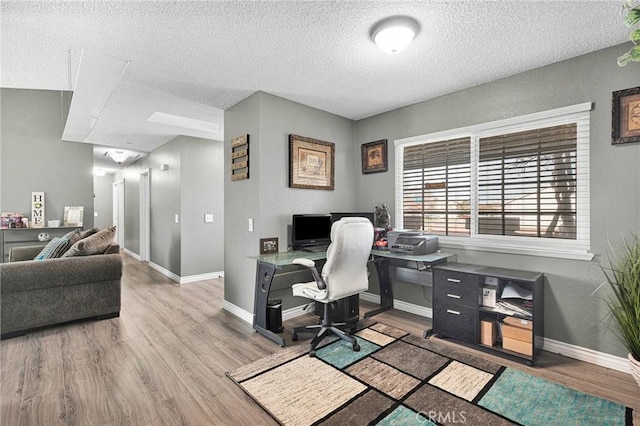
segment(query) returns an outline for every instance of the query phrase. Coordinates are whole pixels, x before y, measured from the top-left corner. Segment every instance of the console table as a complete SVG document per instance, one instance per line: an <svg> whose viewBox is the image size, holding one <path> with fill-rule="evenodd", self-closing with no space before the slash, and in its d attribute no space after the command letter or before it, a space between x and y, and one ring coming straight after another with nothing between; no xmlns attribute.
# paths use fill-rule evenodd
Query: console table
<svg viewBox="0 0 640 426"><path fill-rule="evenodd" d="M63 226L59 227L25 228L0 228L0 263L6 262L8 258L10 248L16 246L34 245L38 244L43 246L53 238L62 236L75 229L79 229L82 230L82 227L76 227ZM47 241L42 241L38 240L38 235L43 232L49 234L50 239Z"/></svg>
<svg viewBox="0 0 640 426"><path fill-rule="evenodd" d="M433 267L433 329L425 332L425 337L436 334L479 349L533 365L536 354L542 346L544 330L544 277L541 273L457 263ZM518 289L525 298L506 298L507 294L504 290L509 287ZM496 297L489 300L483 300L483 290ZM518 311L518 306L526 299L527 311ZM514 308L501 306L499 302L509 302ZM502 341L492 338L502 335ZM489 306L494 299L497 306Z"/></svg>
<svg viewBox="0 0 640 426"><path fill-rule="evenodd" d="M253 319L253 329L281 346L285 345L284 339L277 334L267 329L267 305L274 276L282 272L285 266L292 265L295 258L304 258L316 261L326 259L326 252L291 251L264 255L250 256L248 257L257 260ZM435 265L445 263L449 260L455 260L456 256L451 254L439 253L417 256L395 253L385 250L372 250L371 254L378 276L380 289L381 307L366 313L363 317L367 318L389 309L393 308L393 294L389 270L391 260L404 266L408 264L414 265L417 270L425 271Z"/></svg>

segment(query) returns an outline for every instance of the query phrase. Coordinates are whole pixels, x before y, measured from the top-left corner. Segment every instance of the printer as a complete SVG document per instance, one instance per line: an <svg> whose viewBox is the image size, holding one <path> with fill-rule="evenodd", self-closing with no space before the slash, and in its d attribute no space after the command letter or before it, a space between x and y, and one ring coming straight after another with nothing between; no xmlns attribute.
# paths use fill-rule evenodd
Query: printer
<svg viewBox="0 0 640 426"><path fill-rule="evenodd" d="M413 255L423 255L435 253L438 249L438 237L431 235L415 235L415 233L399 234L393 243L389 242L389 250L394 253L397 253Z"/></svg>

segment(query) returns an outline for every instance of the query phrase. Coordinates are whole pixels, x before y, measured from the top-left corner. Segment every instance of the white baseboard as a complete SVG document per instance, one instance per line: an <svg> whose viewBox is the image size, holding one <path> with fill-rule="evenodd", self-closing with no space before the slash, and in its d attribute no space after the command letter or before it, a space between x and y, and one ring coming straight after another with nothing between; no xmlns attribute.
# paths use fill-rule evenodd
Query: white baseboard
<svg viewBox="0 0 640 426"><path fill-rule="evenodd" d="M562 342L547 338L543 338L543 350L603 367L612 369L626 373L631 373L628 360L625 358ZM432 309L422 306L394 299L394 309L411 313L428 318L432 318ZM243 320L251 324L253 323L253 316L252 314L224 300L223 308ZM305 314L304 305L283 311L283 321ZM380 304L380 296L366 292L360 294L360 299L370 302Z"/></svg>
<svg viewBox="0 0 640 426"><path fill-rule="evenodd" d="M566 343L547 338L544 338L543 345L543 350L600 366L631 374L628 358L621 357Z"/></svg>
<svg viewBox="0 0 640 426"><path fill-rule="evenodd" d="M163 267L152 262L148 262L149 266L153 269L159 272L168 277L172 280L177 283L180 283L180 277L174 273L168 270Z"/></svg>
<svg viewBox="0 0 640 426"><path fill-rule="evenodd" d="M227 311L236 316L242 320L252 325L253 323L253 314L231 303L226 300L223 300L223 309Z"/></svg>
<svg viewBox="0 0 640 426"><path fill-rule="evenodd" d="M178 284L182 284L195 282L204 280L213 279L224 277L224 271L221 271L209 273L194 275L181 277L163 267L152 262L149 262L149 266L154 269L166 276Z"/></svg>
<svg viewBox="0 0 640 426"><path fill-rule="evenodd" d="M141 261L141 259L140 255L137 254L126 248L123 248L123 251L127 254L132 257L136 260L139 261Z"/></svg>
<svg viewBox="0 0 640 426"><path fill-rule="evenodd" d="M428 318L432 318L432 309L422 306L406 302L400 300L394 299L394 309L418 315L424 317ZM376 304L380 304L380 296L372 293L365 292L360 294L360 299Z"/></svg>
<svg viewBox="0 0 640 426"><path fill-rule="evenodd" d="M206 280L219 278L224 277L224 271L219 271L215 272L193 275L180 277L179 283L182 284L189 283Z"/></svg>

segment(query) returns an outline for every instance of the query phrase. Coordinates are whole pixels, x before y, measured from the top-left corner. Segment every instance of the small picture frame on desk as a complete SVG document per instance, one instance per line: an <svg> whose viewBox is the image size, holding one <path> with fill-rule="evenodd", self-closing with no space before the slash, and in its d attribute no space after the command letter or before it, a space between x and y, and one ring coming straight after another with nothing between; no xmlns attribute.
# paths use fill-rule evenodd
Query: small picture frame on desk
<svg viewBox="0 0 640 426"><path fill-rule="evenodd" d="M266 238L260 239L260 254L270 254L277 253L279 249L278 243L278 239L277 237L274 237L270 238Z"/></svg>

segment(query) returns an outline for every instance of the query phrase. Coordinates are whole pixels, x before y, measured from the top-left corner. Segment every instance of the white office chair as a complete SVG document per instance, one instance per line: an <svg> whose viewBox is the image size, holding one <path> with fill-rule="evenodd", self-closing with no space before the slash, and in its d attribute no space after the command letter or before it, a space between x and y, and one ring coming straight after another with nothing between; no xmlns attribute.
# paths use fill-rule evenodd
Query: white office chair
<svg viewBox="0 0 640 426"><path fill-rule="evenodd" d="M360 350L356 338L337 327L348 325L346 323L331 323L329 305L333 302L359 293L368 289L368 276L367 265L373 242L374 231L371 223L367 218L353 217L344 217L332 225L331 234L331 243L327 250L326 262L320 276L312 260L302 258L296 259L292 263L304 266L310 269L315 281L293 285L293 295L309 298L324 305L324 314L321 324L307 327L297 327L292 330L292 340L297 340L297 333L319 330L310 344L310 355L315 357L315 348L323 338L332 333L342 339L351 343L355 352Z"/></svg>

